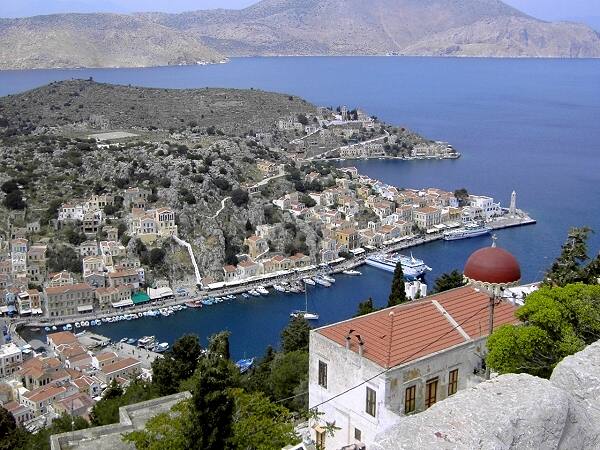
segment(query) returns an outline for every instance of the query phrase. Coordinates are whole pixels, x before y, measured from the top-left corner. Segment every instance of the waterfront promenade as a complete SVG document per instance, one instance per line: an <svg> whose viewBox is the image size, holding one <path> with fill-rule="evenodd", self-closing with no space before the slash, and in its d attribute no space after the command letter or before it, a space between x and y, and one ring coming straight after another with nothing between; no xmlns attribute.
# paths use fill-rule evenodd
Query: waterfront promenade
<svg viewBox="0 0 600 450"><path fill-rule="evenodd" d="M371 250L365 248L365 252L352 258L332 264L327 268L319 267L314 267L309 270L297 271L273 277L260 277L232 286L226 286L216 289L198 289L184 297L179 297L172 299L157 301L120 310L56 318L36 317L11 319L11 331L20 326L35 327L57 326L78 321L88 321L128 314L137 313L183 304L197 298L219 297L231 294L236 295L246 292L260 286L270 287L284 281L288 282L299 281L305 278L314 276L324 271L333 274L356 268L364 264L366 259L369 254L385 251L387 252L400 251L443 239L442 232L432 234L417 236L387 245L383 248ZM487 224L492 230L535 224L535 220L526 215L516 217L504 216Z"/></svg>

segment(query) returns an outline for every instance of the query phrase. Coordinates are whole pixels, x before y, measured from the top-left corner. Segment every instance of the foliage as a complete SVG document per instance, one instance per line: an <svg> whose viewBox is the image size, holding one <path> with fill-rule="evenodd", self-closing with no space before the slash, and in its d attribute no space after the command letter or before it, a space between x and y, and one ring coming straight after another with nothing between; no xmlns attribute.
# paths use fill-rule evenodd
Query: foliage
<svg viewBox="0 0 600 450"><path fill-rule="evenodd" d="M232 394L235 400L235 412L233 418L233 435L231 441L232 447L241 450L262 450L279 449L298 442L298 438L294 431L294 427L291 415L285 407L272 403L263 393L247 393L240 389L235 389Z"/></svg>
<svg viewBox="0 0 600 450"><path fill-rule="evenodd" d="M370 296L368 299L358 304L358 308L357 312L354 317L358 317L377 311L377 308L373 305L373 300Z"/></svg>
<svg viewBox="0 0 600 450"><path fill-rule="evenodd" d="M152 364L153 376L153 384L160 395L169 395L175 393L179 390L180 384L191 377L196 369L197 363L202 354L202 350L197 336L191 335L184 335L175 342L170 350L164 354L164 357L155 359Z"/></svg>
<svg viewBox="0 0 600 450"><path fill-rule="evenodd" d="M454 195L457 199L459 201L459 205L463 206L467 203L469 196L467 189L463 188L454 191Z"/></svg>
<svg viewBox="0 0 600 450"><path fill-rule="evenodd" d="M1 406L0 407L0 450L12 450L18 448L23 448L27 441L28 435L21 429L17 426L14 418L11 413Z"/></svg>
<svg viewBox="0 0 600 450"><path fill-rule="evenodd" d="M405 291L405 283L403 271L402 267L401 262L398 262L394 271L390 294L388 300L388 307L395 306L404 303L408 301Z"/></svg>
<svg viewBox="0 0 600 450"><path fill-rule="evenodd" d="M118 422L119 418L119 407L148 400L155 398L159 396L159 392L152 384L138 380L134 380L127 388L124 393L120 387L112 386L102 399L94 405L90 417L92 425L97 426L110 424Z"/></svg>
<svg viewBox="0 0 600 450"><path fill-rule="evenodd" d="M226 359L230 359L229 338L231 334L229 331L222 331L213 335L209 339L208 350L211 354L219 356Z"/></svg>
<svg viewBox="0 0 600 450"><path fill-rule="evenodd" d="M307 409L307 396L304 395L295 397L308 389L308 364L309 356L307 351L298 350L287 353L278 353L271 365L271 374L269 378L269 383L272 390L272 394L274 399L278 400L289 399L282 402L284 406L297 411L303 411Z"/></svg>
<svg viewBox="0 0 600 450"><path fill-rule="evenodd" d="M487 362L492 368L502 373L515 372L519 373L523 372L539 376L548 377L557 363L567 356L579 351L600 337L600 286L595 286L580 284L574 284L563 287L544 287L526 297L525 304L517 311L516 316L524 325L509 325L496 330L488 340L488 352Z"/></svg>
<svg viewBox="0 0 600 450"><path fill-rule="evenodd" d="M466 283L464 276L459 270L454 270L451 272L443 274L435 280L434 293L440 293L452 289L460 287L465 285Z"/></svg>
<svg viewBox="0 0 600 450"><path fill-rule="evenodd" d="M164 249L160 248L154 248L150 251L148 260L150 268L155 268L162 265L163 264L166 253Z"/></svg>
<svg viewBox="0 0 600 450"><path fill-rule="evenodd" d="M564 286L571 283L582 282L594 282L589 278L592 278L598 264L598 258L587 266L583 264L588 260L587 251L587 242L589 235L592 231L590 228L585 227L581 228L573 228L569 231L567 240L562 246L562 250L560 255L546 274L544 284L550 286Z"/></svg>
<svg viewBox="0 0 600 450"><path fill-rule="evenodd" d="M247 205L247 204L249 200L249 196L248 192L242 189L234 189L231 193L231 199L235 206L239 207Z"/></svg>
<svg viewBox="0 0 600 450"><path fill-rule="evenodd" d="M284 353L292 352L300 350L303 351L308 351L310 326L307 320L302 317L292 317L286 327L281 331L281 346Z"/></svg>
<svg viewBox="0 0 600 450"><path fill-rule="evenodd" d="M75 273L82 273L82 261L80 255L71 247L65 245L61 245L56 247L49 247L47 255L48 267L50 272L58 272L65 270Z"/></svg>
<svg viewBox="0 0 600 450"><path fill-rule="evenodd" d="M194 389L191 404L190 426L187 432L188 443L194 448L199 448L205 450L220 450L230 448L228 442L232 435L232 422L234 410L234 401L228 390L238 385L239 372L233 363L223 358L217 357L206 357L201 359L193 378Z"/></svg>
<svg viewBox="0 0 600 450"><path fill-rule="evenodd" d="M15 210L21 210L25 209L26 205L20 190L16 190L7 194L5 198L3 203L8 209Z"/></svg>

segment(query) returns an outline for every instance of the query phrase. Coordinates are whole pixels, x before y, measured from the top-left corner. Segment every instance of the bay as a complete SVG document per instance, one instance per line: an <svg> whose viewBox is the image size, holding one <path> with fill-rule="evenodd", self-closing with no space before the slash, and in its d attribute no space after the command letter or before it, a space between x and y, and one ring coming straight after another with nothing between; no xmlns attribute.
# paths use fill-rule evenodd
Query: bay
<svg viewBox="0 0 600 450"><path fill-rule="evenodd" d="M363 173L401 187L438 187L451 190L464 187L474 193L492 195L506 206L513 189L517 191L517 204L538 220L538 225L498 231L499 245L514 253L521 264L524 282L539 280L558 253L570 227L587 225L600 231L600 61L594 60L356 57L237 58L225 65L131 69L100 69L9 71L0 72L0 95L14 94L56 80L93 77L96 81L140 86L181 88L208 87L255 88L298 95L318 105L360 107L389 123L408 127L430 138L449 141L464 155L456 161L348 161L343 165L354 165ZM225 303L197 311L186 311L167 318L104 325L99 331L114 338L155 334L159 340L171 342L185 332L193 332L203 338L222 329L230 329L232 352L235 357L260 355L268 344L277 344L280 330L287 322L290 311L303 306L304 296L272 295L268 297ZM363 277L340 277L334 288L311 288L309 307L320 312L319 326L348 318L355 312L358 302L371 295L379 306L385 304L391 276L371 268L363 268ZM439 274L455 268L461 269L471 252L490 243L490 238L483 237L464 241L437 242L413 249L414 256L423 258L434 270L426 278L431 283ZM600 247L600 240L597 234L590 239L590 253L596 253Z"/></svg>

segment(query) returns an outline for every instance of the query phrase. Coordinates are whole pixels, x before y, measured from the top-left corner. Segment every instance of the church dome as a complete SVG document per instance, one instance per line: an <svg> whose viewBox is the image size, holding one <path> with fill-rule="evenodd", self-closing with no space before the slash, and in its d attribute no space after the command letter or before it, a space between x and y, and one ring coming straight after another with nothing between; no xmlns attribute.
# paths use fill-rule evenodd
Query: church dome
<svg viewBox="0 0 600 450"><path fill-rule="evenodd" d="M518 282L521 277L521 273L520 266L515 257L509 252L501 248L493 247L487 247L475 251L468 259L464 269L464 274L470 281L491 284L510 284Z"/></svg>

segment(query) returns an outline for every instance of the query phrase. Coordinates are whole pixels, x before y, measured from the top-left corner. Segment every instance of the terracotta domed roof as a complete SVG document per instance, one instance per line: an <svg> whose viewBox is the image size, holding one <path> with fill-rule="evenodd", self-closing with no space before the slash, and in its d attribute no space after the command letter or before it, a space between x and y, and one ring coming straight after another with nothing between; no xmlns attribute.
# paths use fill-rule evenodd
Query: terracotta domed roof
<svg viewBox="0 0 600 450"><path fill-rule="evenodd" d="M492 247L487 247L475 251L469 258L465 266L464 275L472 281L478 281L488 283L513 283L521 279L521 274L520 266L515 257L510 253L502 248Z"/></svg>

